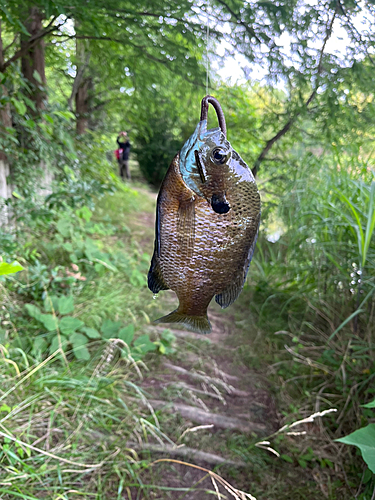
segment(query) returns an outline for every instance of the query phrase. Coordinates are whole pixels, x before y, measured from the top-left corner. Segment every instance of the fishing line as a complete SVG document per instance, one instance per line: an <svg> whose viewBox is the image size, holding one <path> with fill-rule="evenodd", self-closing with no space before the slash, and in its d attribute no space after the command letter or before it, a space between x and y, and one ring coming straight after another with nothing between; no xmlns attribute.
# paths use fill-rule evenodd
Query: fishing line
<svg viewBox="0 0 375 500"><path fill-rule="evenodd" d="M207 18L206 35L206 95L208 95L209 71L209 58L208 54L209 34L209 14L208 12L209 2L207 2L206 9Z"/></svg>

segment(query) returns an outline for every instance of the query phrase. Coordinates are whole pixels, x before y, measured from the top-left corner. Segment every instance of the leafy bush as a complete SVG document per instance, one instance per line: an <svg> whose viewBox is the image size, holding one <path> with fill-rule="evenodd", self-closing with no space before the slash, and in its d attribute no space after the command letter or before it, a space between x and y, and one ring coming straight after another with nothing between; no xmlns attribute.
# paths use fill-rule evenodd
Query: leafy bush
<svg viewBox="0 0 375 500"><path fill-rule="evenodd" d="M36 321L40 332L32 341L31 351L33 355L40 353L53 353L60 348L65 352L71 351L77 360L90 360L90 353L88 346L89 340L101 339L105 340L116 339L120 340L125 348L121 350L126 358L129 354L135 362L149 352L154 351L161 347L160 351L164 353L168 345L167 339L171 340L169 336L162 338L164 342L157 344L151 341L149 335L144 334L134 339L134 325L124 326L122 321L104 320L99 331L94 328L86 326L84 322L71 315L74 311L74 297L70 296L47 296L44 301L44 313L35 305L26 303L25 308L28 315Z"/></svg>
<svg viewBox="0 0 375 500"><path fill-rule="evenodd" d="M176 138L171 128L171 124L162 116L158 117L153 116L148 131L138 137L135 150L141 171L148 182L156 187L160 185L173 158L183 145L181 139Z"/></svg>

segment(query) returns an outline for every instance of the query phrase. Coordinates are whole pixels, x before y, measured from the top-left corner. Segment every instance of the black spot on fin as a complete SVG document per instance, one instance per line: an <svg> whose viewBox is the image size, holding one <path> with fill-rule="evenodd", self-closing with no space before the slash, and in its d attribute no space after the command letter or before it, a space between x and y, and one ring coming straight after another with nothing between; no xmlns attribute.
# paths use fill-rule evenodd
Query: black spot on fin
<svg viewBox="0 0 375 500"><path fill-rule="evenodd" d="M229 212L230 208L230 206L225 197L225 195L216 195L214 194L211 199L211 204L212 208L216 213L223 214Z"/></svg>
<svg viewBox="0 0 375 500"><path fill-rule="evenodd" d="M253 256L258 235L260 220L260 214L259 217L256 233L255 234L242 270L236 280L227 288L221 293L215 296L215 301L223 308L225 308L232 304L238 297L241 292L244 285L250 264Z"/></svg>
<svg viewBox="0 0 375 500"><path fill-rule="evenodd" d="M180 252L185 252L186 257L191 257L193 253L194 246L195 240L195 204L193 198L192 200L180 202L178 210L177 232L178 238L178 243L180 247Z"/></svg>
<svg viewBox="0 0 375 500"><path fill-rule="evenodd" d="M177 323L183 325L187 330L192 331L197 333L206 334L210 333L212 329L210 322L207 315L203 316L197 316L187 315L178 311L178 309L171 313L154 321L154 323Z"/></svg>

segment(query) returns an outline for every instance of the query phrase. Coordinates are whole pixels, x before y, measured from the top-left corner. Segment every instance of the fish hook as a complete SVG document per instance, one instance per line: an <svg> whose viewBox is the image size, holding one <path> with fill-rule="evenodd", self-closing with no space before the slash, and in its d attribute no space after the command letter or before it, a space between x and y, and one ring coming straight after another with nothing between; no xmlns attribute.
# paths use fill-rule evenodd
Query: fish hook
<svg viewBox="0 0 375 500"><path fill-rule="evenodd" d="M201 106L201 116L200 120L207 120L209 104L212 104L216 112L220 128L226 139L227 134L226 131L226 126L224 114L220 104L218 100L212 96L207 95L202 99Z"/></svg>

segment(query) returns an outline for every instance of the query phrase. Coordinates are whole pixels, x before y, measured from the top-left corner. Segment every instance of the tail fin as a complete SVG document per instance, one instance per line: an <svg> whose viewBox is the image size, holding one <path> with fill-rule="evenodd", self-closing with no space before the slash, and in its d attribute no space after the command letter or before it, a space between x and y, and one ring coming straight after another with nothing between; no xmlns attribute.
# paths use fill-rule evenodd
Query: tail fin
<svg viewBox="0 0 375 500"><path fill-rule="evenodd" d="M194 316L185 314L178 311L178 309L171 313L158 319L153 322L156 323L178 323L183 325L187 330L192 331L197 333L206 334L210 333L212 329L210 322L207 315L203 316Z"/></svg>

